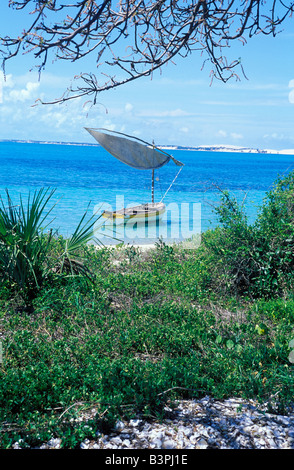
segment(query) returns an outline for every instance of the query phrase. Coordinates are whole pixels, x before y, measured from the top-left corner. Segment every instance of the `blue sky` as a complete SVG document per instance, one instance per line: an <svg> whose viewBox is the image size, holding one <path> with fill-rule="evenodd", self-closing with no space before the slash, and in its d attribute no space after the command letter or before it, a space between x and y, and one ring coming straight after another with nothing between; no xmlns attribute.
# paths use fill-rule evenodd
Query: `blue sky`
<svg viewBox="0 0 294 470"><path fill-rule="evenodd" d="M97 106L90 108L85 99L80 99L61 105L32 106L39 97L48 100L61 96L74 75L95 70L92 65L95 59L90 57L82 63L49 63L39 80L36 72L28 72L34 62L32 56L19 57L8 62L6 67L7 79L5 83L1 74L2 96L0 104L0 139L14 139L95 143L83 127L103 127L132 134L160 145L200 146L205 145L233 145L264 149L294 149L294 64L292 53L294 46L294 18L288 20L282 33L275 38L260 35L251 39L243 46L239 40L234 43L229 52L231 57L241 58L248 81L240 74L241 81L231 80L225 84L216 80L210 85L209 66L202 68L203 60L197 52L185 59L176 59L176 65L170 64L152 77L148 77L99 95ZM0 31L8 33L15 28L15 15L21 20L25 13L9 13L6 6L1 5Z"/></svg>

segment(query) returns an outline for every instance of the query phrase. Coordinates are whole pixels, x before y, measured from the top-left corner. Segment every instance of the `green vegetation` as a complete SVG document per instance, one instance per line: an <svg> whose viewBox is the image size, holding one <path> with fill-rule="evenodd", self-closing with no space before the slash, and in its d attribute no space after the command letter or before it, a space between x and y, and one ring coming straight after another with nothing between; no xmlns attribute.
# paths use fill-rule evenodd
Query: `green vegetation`
<svg viewBox="0 0 294 470"><path fill-rule="evenodd" d="M219 399L235 396L266 403L271 412L286 413L293 402L293 341L294 337L293 254L294 242L293 207L294 172L277 182L273 190L268 193L254 225L249 226L242 209L228 193L224 192L218 210L220 227L203 234L201 246L195 250L158 243L156 249L144 252L133 247L99 248L86 244L88 232L79 227L74 240L70 241L45 233L38 224L27 244L19 245L21 230L16 230L24 213L9 214L14 223L9 225L4 208L0 215L0 267L2 275L0 316L2 351L0 394L0 448L8 448L21 438L23 447L37 446L53 437L61 437L63 447L74 448L83 440L110 429L119 417L133 417L139 415L146 419L163 418L165 405L181 398L199 398L207 394ZM41 201L43 192L33 198L35 205ZM37 209L46 209L46 198Z"/></svg>
<svg viewBox="0 0 294 470"><path fill-rule="evenodd" d="M72 235L63 245L59 244L59 249L55 253L51 250L57 246L53 239L52 228L45 234L45 230L50 224L44 226L54 206L48 209L48 205L55 191L41 189L32 195L29 193L26 205L21 196L19 203L15 205L6 189L7 203L1 199L0 216L0 273L3 281L9 284L10 288L14 288L15 294L21 297L26 308L30 308L32 301L37 295L44 282L52 279L53 271L65 272L65 271L86 273L87 271L82 262L73 258L79 249L87 243L93 236L93 226L97 220L93 217L85 223L86 212Z"/></svg>

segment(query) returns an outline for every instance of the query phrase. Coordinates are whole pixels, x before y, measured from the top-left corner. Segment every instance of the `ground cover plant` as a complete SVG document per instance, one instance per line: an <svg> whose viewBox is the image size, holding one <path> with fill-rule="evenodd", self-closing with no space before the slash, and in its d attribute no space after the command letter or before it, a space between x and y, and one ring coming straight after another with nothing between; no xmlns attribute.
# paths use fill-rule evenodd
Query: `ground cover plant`
<svg viewBox="0 0 294 470"><path fill-rule="evenodd" d="M169 246L159 242L155 249L145 252L130 246L115 248L97 248L92 245L75 247L76 259L83 260L83 270L61 269L59 263L46 275L30 297L30 309L18 308L24 301L17 284L2 274L0 319L2 354L0 368L0 448L9 448L17 441L24 447L38 446L54 437L61 438L62 447L75 448L86 438L94 439L97 433L108 432L119 418L141 416L150 420L163 418L166 404L172 406L176 399L209 396L219 399L235 396L255 400L273 412L287 413L293 404L293 365L291 353L294 336L294 329L292 196L294 185L294 173L277 182L266 198L254 225L249 226L244 213L230 193L224 192L218 211L221 226L203 234L200 248L187 250L180 245ZM46 245L46 259L41 263L48 273L47 259L59 259L69 242L53 235Z"/></svg>

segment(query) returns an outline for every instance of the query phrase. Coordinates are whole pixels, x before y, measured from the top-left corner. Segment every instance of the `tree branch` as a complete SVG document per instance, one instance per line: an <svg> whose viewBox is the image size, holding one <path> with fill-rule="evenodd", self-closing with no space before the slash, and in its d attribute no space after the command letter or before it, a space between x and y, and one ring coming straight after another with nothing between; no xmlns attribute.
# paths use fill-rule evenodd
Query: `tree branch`
<svg viewBox="0 0 294 470"><path fill-rule="evenodd" d="M53 54L59 60L75 62L89 55L95 57L97 71L100 72L99 80L93 71L79 75L75 80L77 86L70 86L62 97L52 102L57 103L81 96L92 95L95 103L98 93L120 86L144 76L148 76L177 56L186 57L196 50L204 55L203 64L210 62L212 66L211 76L225 82L233 77L239 79L235 69L239 68L244 72L239 60L235 59L229 62L223 51L228 49L233 41L239 39L245 44L247 39L259 33L276 35L278 26L293 14L294 2L279 0L264 2L257 0L186 0L119 0L115 3L111 0L80 0L71 4L62 4L57 0L9 0L9 6L15 10L15 15L17 20L17 11L31 7L30 15L32 19L30 26L16 37L7 36L0 38L0 49L4 73L6 62L22 54L32 54L36 59L41 58L42 62L37 66L40 74ZM109 67L120 72L119 78L114 74L106 73Z"/></svg>

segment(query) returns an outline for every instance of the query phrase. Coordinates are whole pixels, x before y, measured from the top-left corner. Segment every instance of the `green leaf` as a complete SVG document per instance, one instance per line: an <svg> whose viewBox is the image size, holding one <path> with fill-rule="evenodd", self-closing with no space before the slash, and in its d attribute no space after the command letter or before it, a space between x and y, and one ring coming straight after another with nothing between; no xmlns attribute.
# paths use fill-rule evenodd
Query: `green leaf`
<svg viewBox="0 0 294 470"><path fill-rule="evenodd" d="M263 335L266 334L267 330L268 330L267 326L263 323L259 324L258 323L255 327L255 329L259 335Z"/></svg>
<svg viewBox="0 0 294 470"><path fill-rule="evenodd" d="M236 347L236 351L239 353L241 353L243 350L243 348L239 343Z"/></svg>
<svg viewBox="0 0 294 470"><path fill-rule="evenodd" d="M289 355L288 357L289 363L290 361L293 365L294 363L294 350L292 350Z"/></svg>
<svg viewBox="0 0 294 470"><path fill-rule="evenodd" d="M227 340L226 345L228 349L232 349L234 346L234 342L231 340Z"/></svg>

